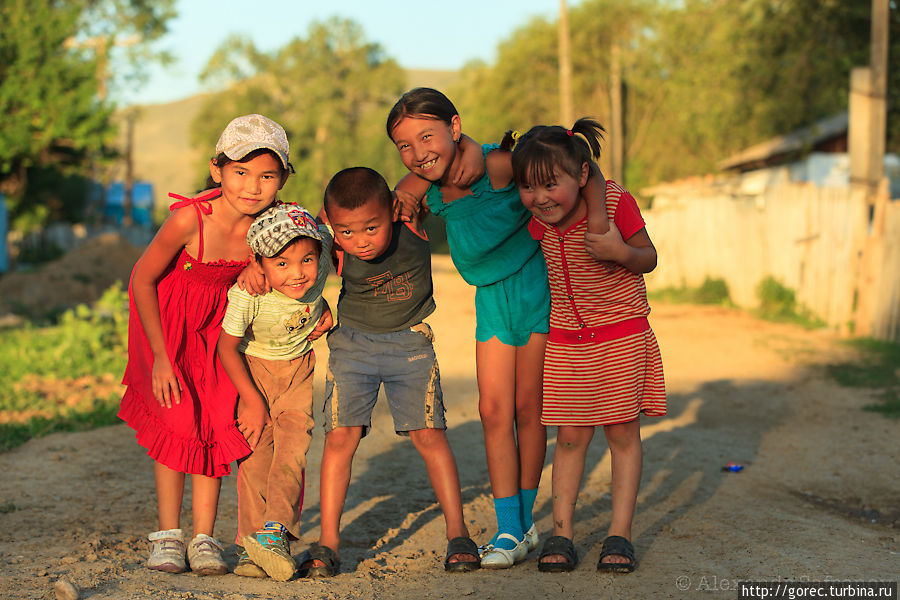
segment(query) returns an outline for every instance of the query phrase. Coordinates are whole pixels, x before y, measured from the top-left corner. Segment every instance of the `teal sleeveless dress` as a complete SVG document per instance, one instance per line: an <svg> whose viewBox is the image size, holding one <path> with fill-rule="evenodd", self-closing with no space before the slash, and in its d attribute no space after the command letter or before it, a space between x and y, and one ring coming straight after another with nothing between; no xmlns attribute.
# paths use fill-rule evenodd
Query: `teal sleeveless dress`
<svg viewBox="0 0 900 600"><path fill-rule="evenodd" d="M524 346L532 333L547 333L549 329L550 297L546 265L539 245L526 229L531 216L522 204L516 187L513 183L501 189L493 189L487 172L470 187L471 194L444 204L441 188L432 184L427 191L426 202L431 212L445 219L451 257L455 266L465 281L476 287L476 341L485 342L495 336L506 345ZM482 148L483 155L499 147L495 144L485 144Z"/></svg>

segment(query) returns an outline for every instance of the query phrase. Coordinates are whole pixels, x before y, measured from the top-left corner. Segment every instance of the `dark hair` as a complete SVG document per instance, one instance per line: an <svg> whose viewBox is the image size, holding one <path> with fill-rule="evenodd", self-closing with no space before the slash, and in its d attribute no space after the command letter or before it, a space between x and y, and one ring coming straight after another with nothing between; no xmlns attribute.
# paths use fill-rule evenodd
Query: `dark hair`
<svg viewBox="0 0 900 600"><path fill-rule="evenodd" d="M325 190L324 197L324 206L327 214L330 206L336 206L343 209L352 210L367 204L370 200L374 199L390 210L393 206L393 196L388 185L382 176L376 171L367 167L352 167L341 170L332 177Z"/></svg>
<svg viewBox="0 0 900 600"><path fill-rule="evenodd" d="M307 239L313 242L316 247L318 256L321 260L322 247L322 243L321 241L311 237L301 235L297 235L283 246L281 250L271 257L264 257L258 253L254 253L255 260L259 264L261 264L263 258L277 258L286 250L297 243L300 239Z"/></svg>
<svg viewBox="0 0 900 600"><path fill-rule="evenodd" d="M600 123L590 118L585 117L577 120L570 130L559 126L535 126L517 140L512 152L513 177L517 185L529 184L541 184L554 179L553 174L555 168L559 167L566 173L576 179L580 177L582 165L600 156L600 144L605 130ZM511 132L507 132L501 147L510 145L512 138Z"/></svg>
<svg viewBox="0 0 900 600"><path fill-rule="evenodd" d="M432 88L418 87L405 92L391 109L387 118L386 128L389 138L393 139L392 131L402 118L412 116L436 119L450 125L452 118L459 114L450 100L441 92Z"/></svg>
<svg viewBox="0 0 900 600"><path fill-rule="evenodd" d="M212 158L212 162L221 169L231 162L246 162L255 158L264 153L269 153L276 159L279 166L280 173L283 177L285 170L282 164L281 159L277 153L267 148L260 148L249 153L239 160L235 160L228 157L224 152L219 154ZM221 183L214 181L210 173L207 177L205 189L211 189L221 187ZM292 164L288 161L287 172L292 174L295 172Z"/></svg>

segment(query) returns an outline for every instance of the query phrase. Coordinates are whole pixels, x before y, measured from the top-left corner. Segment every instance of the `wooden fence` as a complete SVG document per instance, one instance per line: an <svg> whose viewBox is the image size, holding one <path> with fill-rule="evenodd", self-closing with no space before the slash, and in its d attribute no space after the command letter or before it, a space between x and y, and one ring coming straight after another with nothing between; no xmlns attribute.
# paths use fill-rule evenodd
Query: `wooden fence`
<svg viewBox="0 0 900 600"><path fill-rule="evenodd" d="M739 195L700 186L659 197L644 215L650 235L659 253L659 267L645 277L649 289L700 285L706 277L725 279L733 301L748 309L759 304L755 287L769 275L796 293L796 300L842 334L898 341L900 335L900 201L891 201L885 183L871 202L862 188L822 188L803 183L784 184L757 195Z"/></svg>

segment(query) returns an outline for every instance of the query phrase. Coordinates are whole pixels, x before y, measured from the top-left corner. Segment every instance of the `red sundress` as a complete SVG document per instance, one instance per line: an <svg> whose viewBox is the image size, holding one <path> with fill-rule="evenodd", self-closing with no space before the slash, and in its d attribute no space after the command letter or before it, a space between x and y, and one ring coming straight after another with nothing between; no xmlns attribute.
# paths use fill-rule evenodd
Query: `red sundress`
<svg viewBox="0 0 900 600"><path fill-rule="evenodd" d="M249 454L250 448L236 426L235 416L237 392L221 365L216 353L216 346L227 302L227 292L249 261L230 261L202 262L203 244L202 213L211 214L212 207L209 201L221 194L219 189L195 198L182 200L170 206L170 210L194 205L200 225L199 255L196 260L183 249L167 268L157 283L160 313L167 352L181 384L181 402L167 409L155 399L152 390L152 368L154 357L137 312L130 283L129 288L129 324L128 361L122 383L127 386L117 415L135 430L138 442L154 460L176 471L219 478L230 473L230 463Z"/></svg>

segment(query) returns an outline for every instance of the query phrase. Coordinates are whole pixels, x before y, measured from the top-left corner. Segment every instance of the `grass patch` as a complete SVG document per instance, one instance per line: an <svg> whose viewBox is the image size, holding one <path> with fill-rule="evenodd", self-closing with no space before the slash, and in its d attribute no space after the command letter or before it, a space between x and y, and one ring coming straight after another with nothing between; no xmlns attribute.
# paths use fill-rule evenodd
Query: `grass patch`
<svg viewBox="0 0 900 600"><path fill-rule="evenodd" d="M877 398L879 402L865 406L864 410L880 413L892 418L900 418L900 344L870 339L856 339L845 342L859 351L859 358L853 362L826 365L826 373L841 386L866 388L878 390Z"/></svg>
<svg viewBox="0 0 900 600"><path fill-rule="evenodd" d="M806 307L796 302L796 293L771 276L767 276L756 286L756 293L760 304L754 313L759 317L768 321L791 323L810 329L825 327L825 322Z"/></svg>
<svg viewBox="0 0 900 600"><path fill-rule="evenodd" d="M111 397L104 401L98 401L93 407L86 410L73 410L63 411L51 417L34 417L20 423L0 423L0 452L6 452L24 443L33 438L38 438L52 433L84 431L121 422L116 415L118 410L120 398L116 395Z"/></svg>
<svg viewBox="0 0 900 600"><path fill-rule="evenodd" d="M83 305L64 313L56 324L43 326L28 322L24 327L0 330L0 452L9 450L33 438L60 431L80 431L115 423L119 396L111 391L124 369L127 353L128 297L121 285L116 283L91 307Z"/></svg>
<svg viewBox="0 0 900 600"><path fill-rule="evenodd" d="M677 304L692 304L713 305L733 307L728 286L724 279L706 277L700 286L696 287L664 288L647 293L651 300Z"/></svg>

